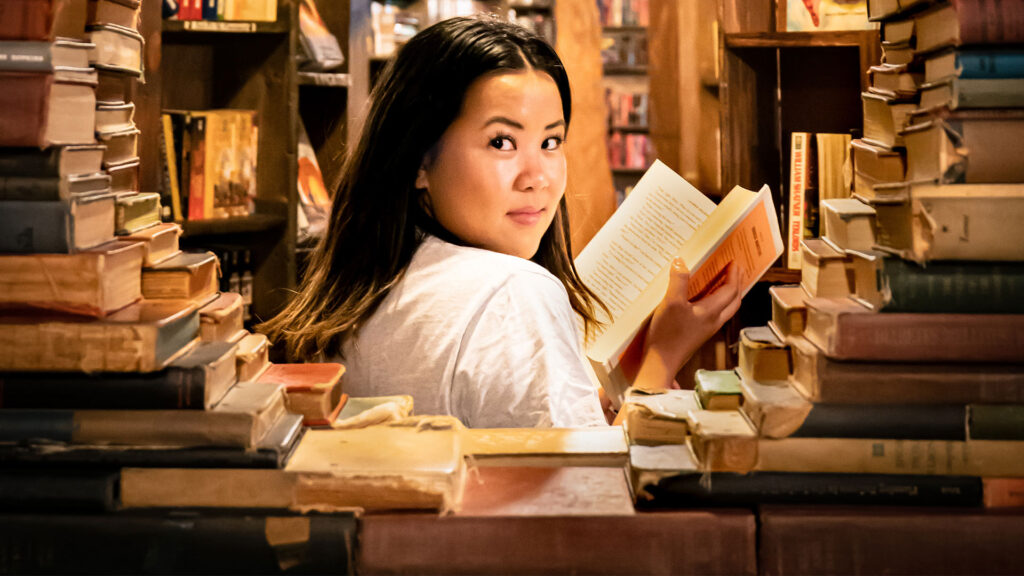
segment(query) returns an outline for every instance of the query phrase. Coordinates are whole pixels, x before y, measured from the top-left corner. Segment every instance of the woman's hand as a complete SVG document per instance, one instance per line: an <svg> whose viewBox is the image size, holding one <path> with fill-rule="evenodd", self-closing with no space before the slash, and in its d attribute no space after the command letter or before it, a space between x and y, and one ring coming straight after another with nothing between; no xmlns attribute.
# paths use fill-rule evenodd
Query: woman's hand
<svg viewBox="0 0 1024 576"><path fill-rule="evenodd" d="M673 262L670 274L669 286L663 299L652 315L645 342L643 358L634 386L645 389L653 390L677 387L674 379L676 374L699 348L721 328L723 324L735 314L741 303L739 275L733 266L728 267L724 284L700 299L692 302L687 299L690 277L689 272L682 260L678 259Z"/></svg>

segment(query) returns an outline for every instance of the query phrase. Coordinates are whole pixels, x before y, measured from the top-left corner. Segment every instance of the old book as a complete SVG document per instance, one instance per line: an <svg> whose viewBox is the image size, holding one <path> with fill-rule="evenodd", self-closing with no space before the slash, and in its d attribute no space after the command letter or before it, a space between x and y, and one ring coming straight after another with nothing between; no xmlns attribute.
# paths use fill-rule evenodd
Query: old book
<svg viewBox="0 0 1024 576"><path fill-rule="evenodd" d="M941 183L1003 183L1024 181L1024 170L1012 154L1013 144L1024 138L1024 110L967 110L951 111L939 109L920 116L913 116L912 123L902 132L907 150L908 181L937 181Z"/></svg>
<svg viewBox="0 0 1024 576"><path fill-rule="evenodd" d="M135 194L120 195L116 198L115 211L115 233L122 236L132 234L156 225L160 223L160 195L156 193L137 193Z"/></svg>
<svg viewBox="0 0 1024 576"><path fill-rule="evenodd" d="M235 382L234 345L226 343L202 343L161 371L141 374L95 374L59 373L0 373L0 405L4 408L83 410L87 409L112 410L126 409L137 410L183 409L202 410L212 408Z"/></svg>
<svg viewBox="0 0 1024 576"><path fill-rule="evenodd" d="M350 397L342 393L341 408L330 424L333 429L344 429L359 428L403 420L412 415L414 406L413 397L409 395L396 395L369 397Z"/></svg>
<svg viewBox="0 0 1024 576"><path fill-rule="evenodd" d="M284 413L283 396L279 387L267 384L239 383L232 387L220 402L210 410L82 410L32 409L0 411L0 439L7 442L22 442L41 439L80 444L158 445L169 446L212 446L252 448Z"/></svg>
<svg viewBox="0 0 1024 576"><path fill-rule="evenodd" d="M60 512L97 513L112 512L118 508L118 475L116 471L84 468L80 469L6 469L0 470L0 506L6 512Z"/></svg>
<svg viewBox="0 0 1024 576"><path fill-rule="evenodd" d="M242 298L240 294L232 292L221 292L217 298L200 309L200 338L205 342L237 342L245 337L242 319Z"/></svg>
<svg viewBox="0 0 1024 576"><path fill-rule="evenodd" d="M1012 108L1024 106L1024 78L963 78L954 77L921 85L920 109L929 110L944 107L954 110L984 108Z"/></svg>
<svg viewBox="0 0 1024 576"><path fill-rule="evenodd" d="M97 68L102 68L132 75L136 77L143 77L143 48L144 42L142 36L134 29L108 23L88 26L87 31L88 37L95 47L90 54L90 63Z"/></svg>
<svg viewBox="0 0 1024 576"><path fill-rule="evenodd" d="M907 43L912 41L914 37L914 18L904 18L885 21L880 24L880 29L882 42L893 44Z"/></svg>
<svg viewBox="0 0 1024 576"><path fill-rule="evenodd" d="M865 174L855 170L852 197L874 206L878 203L886 203L905 202L908 195L909 183L901 181L895 182L889 182L877 181ZM905 150L901 148L899 154L905 154Z"/></svg>
<svg viewBox="0 0 1024 576"><path fill-rule="evenodd" d="M756 574L756 526L754 514L749 510L686 510L627 516L540 517L470 516L439 517L426 514L371 514L363 517L360 526L360 570L375 574L589 574L604 573L637 574L662 572L717 574ZM618 533L615 546L593 546L597 534ZM729 554L707 554L707 542L728 542Z"/></svg>
<svg viewBox="0 0 1024 576"><path fill-rule="evenodd" d="M755 468L758 460L758 445L757 432L740 410L724 411L701 410L690 412L687 417L691 432L688 441L699 462L702 471L747 472Z"/></svg>
<svg viewBox="0 0 1024 576"><path fill-rule="evenodd" d="M812 402L863 404L912 404L1024 403L1024 364L977 364L955 363L945 361L912 363L876 362L842 362L828 359L820 349L802 336L788 338L794 362L794 373L790 383Z"/></svg>
<svg viewBox="0 0 1024 576"><path fill-rule="evenodd" d="M303 514L281 511L242 514L211 510L197 513L174 511L139 514L4 514L0 520L0 553L11 559L6 565L15 573L53 572L144 573L159 565L161 570L173 573L273 573L282 571L281 562L299 573L354 572L357 513L352 511L323 514Z"/></svg>
<svg viewBox="0 0 1024 576"><path fill-rule="evenodd" d="M819 202L827 199L846 198L850 197L851 177L850 173L851 165L850 149L851 136L847 134L823 133L815 133L815 137L817 157L817 185ZM825 224L819 215L819 233L826 232Z"/></svg>
<svg viewBox="0 0 1024 576"><path fill-rule="evenodd" d="M916 99L896 98L869 92L863 92L861 96L863 108L864 124L864 135L862 140L869 144L889 149L903 145L903 140L899 132L905 125L908 114L919 107Z"/></svg>
<svg viewBox="0 0 1024 576"><path fill-rule="evenodd" d="M787 267L800 270L803 260L800 256L800 244L805 235L805 228L804 221L808 211L808 199L806 195L808 185L812 183L811 173L811 164L817 164L812 145L813 134L805 132L795 132L791 134L790 154L789 187L786 214L787 227L786 232Z"/></svg>
<svg viewBox="0 0 1024 576"><path fill-rule="evenodd" d="M103 467L120 468L124 467L191 468L282 468L304 432L301 416L284 414L252 448L205 446L175 446L89 445L46 442L18 444L0 444L0 461L6 466L51 467Z"/></svg>
<svg viewBox="0 0 1024 576"><path fill-rule="evenodd" d="M908 64L896 64L887 63L869 67L869 74L871 81L871 86L870 90L874 93L894 98L901 98L912 97L917 94L919 86L923 81L923 70L916 69Z"/></svg>
<svg viewBox="0 0 1024 576"><path fill-rule="evenodd" d="M40 179L63 178L74 175L91 175L100 171L104 147L97 144L75 145L54 146L41 150L37 148L5 148L0 151L0 174L7 178L16 177L36 178Z"/></svg>
<svg viewBox="0 0 1024 576"><path fill-rule="evenodd" d="M627 437L619 426L596 428L528 429L465 429L462 434L462 452L478 466L594 466L623 467L628 459Z"/></svg>
<svg viewBox="0 0 1024 576"><path fill-rule="evenodd" d="M81 175L57 176L48 177L16 176L6 176L0 177L0 201L8 200L17 201L53 201L62 200L67 201L74 197L87 196L110 191L111 179L109 175L100 172Z"/></svg>
<svg viewBox="0 0 1024 576"><path fill-rule="evenodd" d="M0 40L27 40L52 41L59 37L83 39L87 12L86 0L57 0L50 2L41 2L37 0L9 0L3 4L3 18L0 18Z"/></svg>
<svg viewBox="0 0 1024 576"><path fill-rule="evenodd" d="M999 314L911 313L878 313L850 299L835 299L816 298L808 300L808 324L804 335L830 358L844 360L915 362L1016 362L1024 357L1024 315Z"/></svg>
<svg viewBox="0 0 1024 576"><path fill-rule="evenodd" d="M256 111L220 109L186 112L183 120L186 124L191 152L187 178L182 177L181 182L188 182L182 189L188 190L188 219L219 218L249 214L248 200L255 182L257 168L254 151L257 145Z"/></svg>
<svg viewBox="0 0 1024 576"><path fill-rule="evenodd" d="M104 167L108 169L112 167L130 166L131 162L138 159L138 141L142 131L132 126L109 130L97 130L97 140L106 147L103 158Z"/></svg>
<svg viewBox="0 0 1024 576"><path fill-rule="evenodd" d="M908 42L906 43L891 44L885 43L882 44L882 63L887 64L898 65L909 64L913 62L915 57L915 52L912 44Z"/></svg>
<svg viewBox="0 0 1024 576"><path fill-rule="evenodd" d="M800 428L812 408L812 404L803 397L785 380L768 380L760 381L745 377L741 383L744 400L741 409L761 437L776 438L787 437Z"/></svg>
<svg viewBox="0 0 1024 576"><path fill-rule="evenodd" d="M925 474L979 476L1024 476L1024 442L979 440L964 441L954 440L919 440L863 438L789 438L781 439L761 439L758 449L758 471L819 473Z"/></svg>
<svg viewBox="0 0 1024 576"><path fill-rule="evenodd" d="M757 193L736 187L718 206L663 164L656 161L637 185L625 203L579 255L575 262L582 278L609 308L610 316L599 318L606 323L588 339L585 350L609 396L618 406L627 384L613 377L620 356L634 338L665 293L672 261L679 256L691 272L690 299L696 299L724 280L723 273L730 264L740 276L741 293L746 293L782 252L783 244L769 189L765 186ZM655 222L659 231L655 236L651 231Z"/></svg>
<svg viewBox="0 0 1024 576"><path fill-rule="evenodd" d="M854 279L851 258L843 252L837 250L819 238L809 238L802 241L801 250L804 260L801 277L801 286L810 297L845 297L852 293L854 288L853 283Z"/></svg>
<svg viewBox="0 0 1024 576"><path fill-rule="evenodd" d="M913 212L910 197L911 184L907 183L901 183L897 186L883 186L898 195L893 197L883 197L877 194L881 186L875 186L876 196L872 198L854 194L854 197L870 205L875 211L875 235L876 243L874 248L891 253L908 255L914 243L911 222Z"/></svg>
<svg viewBox="0 0 1024 576"><path fill-rule="evenodd" d="M445 511L457 510L460 502L465 465L460 447L460 423L451 417L435 417L429 420L349 430L308 430L284 469L288 474L297 477L293 505L299 507L360 507L371 510L422 509Z"/></svg>
<svg viewBox="0 0 1024 576"><path fill-rule="evenodd" d="M714 506L744 507L767 504L818 504L932 506L977 506L982 496L980 479L963 476L948 476L753 472L745 474L712 472L708 474L700 470L693 455L686 446L656 446L652 447L635 447L631 454L631 468L637 508L644 510L699 508Z"/></svg>
<svg viewBox="0 0 1024 576"><path fill-rule="evenodd" d="M861 139L851 140L851 153L855 172L865 175L875 182L902 182L905 178L905 162L904 157L899 151L873 145Z"/></svg>
<svg viewBox="0 0 1024 576"><path fill-rule="evenodd" d="M301 364L271 364L259 377L256 381L281 384L284 388L286 407L289 412L303 415L307 425L326 425L334 420L335 412L342 395L342 378L346 368L342 365L335 363L305 363Z"/></svg>
<svg viewBox="0 0 1024 576"><path fill-rule="evenodd" d="M24 42L0 42L0 51L5 57L0 64L0 79L6 88L0 95L0 146L46 147L57 144L94 144L96 72L88 67L56 67L52 53L58 46L67 48L70 53L88 51L92 45L87 43L59 40L53 44Z"/></svg>
<svg viewBox="0 0 1024 576"><path fill-rule="evenodd" d="M684 444L690 428L685 417L690 410L700 410L700 405L693 390L667 390L657 393L649 393L632 388L627 392L626 400L621 409L625 414L623 418L623 428L631 444Z"/></svg>
<svg viewBox="0 0 1024 576"><path fill-rule="evenodd" d="M122 102L131 101L133 94L133 89L136 79L133 75L107 69L97 69L97 83L95 93L97 102L103 101L118 102Z"/></svg>
<svg viewBox="0 0 1024 576"><path fill-rule="evenodd" d="M180 225L173 223L162 223L121 237L120 240L136 242L142 244L144 248L143 266L153 266L179 253L179 241L182 231Z"/></svg>
<svg viewBox="0 0 1024 576"><path fill-rule="evenodd" d="M125 509L156 508L280 509L285 510L292 506L297 477L277 469L225 468L122 468L120 476L120 495L121 507Z"/></svg>
<svg viewBox="0 0 1024 576"><path fill-rule="evenodd" d="M769 380L786 380L791 372L791 364L788 347L770 327L766 326L744 328L740 330L740 337L737 370L743 377L760 381ZM735 375L729 379L738 386L738 379Z"/></svg>
<svg viewBox="0 0 1024 576"><path fill-rule="evenodd" d="M544 517L631 516L635 513L626 474L621 469L600 467L571 467L496 466L475 468L467 474L461 506L455 515L463 517Z"/></svg>
<svg viewBox="0 0 1024 576"><path fill-rule="evenodd" d="M880 311L891 312L1016 313L1024 313L1024 302L1014 296L1024 291L1024 264L1015 262L945 261L931 262L923 266L914 262L892 257L880 252L852 252L855 277L855 292L857 299Z"/></svg>
<svg viewBox="0 0 1024 576"><path fill-rule="evenodd" d="M76 195L66 200L40 201L0 201L0 251L15 253L71 253L92 248L104 243L114 240L115 196L107 193Z"/></svg>
<svg viewBox="0 0 1024 576"><path fill-rule="evenodd" d="M199 326L198 311L192 303L178 301L143 301L130 305L99 320L63 314L22 314L10 313L0 316L0 370L11 371L134 372L149 372L163 368L175 357L183 352L198 336Z"/></svg>
<svg viewBox="0 0 1024 576"><path fill-rule="evenodd" d="M773 506L761 509L759 528L760 541L759 565L765 574L817 574L825 576L849 574L853 565L862 573L925 574L1002 574L1014 572L1024 559L1017 535L1024 524L1024 516L1018 513L996 514L976 509L931 508L905 509L894 508L816 507Z"/></svg>
<svg viewBox="0 0 1024 576"><path fill-rule="evenodd" d="M138 158L132 158L122 162L114 163L105 163L104 167L111 179L111 191L119 195L130 194L134 194L140 192L139 179L141 163Z"/></svg>
<svg viewBox="0 0 1024 576"><path fill-rule="evenodd" d="M983 488L983 505L987 508L1019 508L1024 507L1024 478L982 478Z"/></svg>
<svg viewBox="0 0 1024 576"><path fill-rule="evenodd" d="M87 21L87 25L112 24L135 30L138 28L141 0L89 0Z"/></svg>
<svg viewBox="0 0 1024 576"><path fill-rule="evenodd" d="M799 427L791 433L789 437L818 438L884 438L913 440L966 440L968 424L966 407L960 404L829 404L815 403Z"/></svg>
<svg viewBox="0 0 1024 576"><path fill-rule="evenodd" d="M99 133L108 133L134 129L135 127L134 119L135 105L131 102L110 102L98 101L96 109L96 131Z"/></svg>
<svg viewBox="0 0 1024 576"><path fill-rule="evenodd" d="M960 47L935 53L924 59L925 82L937 82L953 77L965 79L982 78L1024 78L1024 51L1019 48L1002 46L994 47Z"/></svg>
<svg viewBox="0 0 1024 576"><path fill-rule="evenodd" d="M148 299L183 299L199 302L206 300L218 292L219 264L216 255L210 252L190 252L176 255L150 267L143 268L141 284L143 296Z"/></svg>
<svg viewBox="0 0 1024 576"><path fill-rule="evenodd" d="M738 375L732 370L712 370L698 369L693 377L695 382L694 391L702 410L724 410L731 411L735 410L741 405L743 400Z"/></svg>
<svg viewBox="0 0 1024 576"><path fill-rule="evenodd" d="M827 231L822 239L838 250L870 250L875 243L874 223L876 210L869 205L854 198L832 199L822 200L821 210L823 222Z"/></svg>
<svg viewBox="0 0 1024 576"><path fill-rule="evenodd" d="M806 323L806 309L805 300L807 296L805 291L798 285L774 285L769 288L769 293L772 299L772 319L769 325L781 339L790 335L801 334Z"/></svg>
<svg viewBox="0 0 1024 576"><path fill-rule="evenodd" d="M1014 25L1024 19L1019 3L1012 0L958 0L948 4L942 4L915 16L916 52L926 53L942 47L951 46L988 44L1011 44L1024 42L1024 28Z"/></svg>
<svg viewBox="0 0 1024 576"><path fill-rule="evenodd" d="M967 407L968 413L968 433L971 440L1024 440L1024 406L1008 404L972 404Z"/></svg>
<svg viewBox="0 0 1024 576"><path fill-rule="evenodd" d="M278 0L233 0L227 4L224 20L251 21L266 21L271 22L276 21Z"/></svg>
<svg viewBox="0 0 1024 576"><path fill-rule="evenodd" d="M115 241L75 254L12 254L0 255L0 308L17 307L29 307L55 310L101 317L124 307L141 298L140 275L144 248L141 244Z"/></svg>
<svg viewBox="0 0 1024 576"><path fill-rule="evenodd" d="M269 340L264 334L248 334L242 337L238 344L236 369L239 381L255 381L261 373L269 367Z"/></svg>

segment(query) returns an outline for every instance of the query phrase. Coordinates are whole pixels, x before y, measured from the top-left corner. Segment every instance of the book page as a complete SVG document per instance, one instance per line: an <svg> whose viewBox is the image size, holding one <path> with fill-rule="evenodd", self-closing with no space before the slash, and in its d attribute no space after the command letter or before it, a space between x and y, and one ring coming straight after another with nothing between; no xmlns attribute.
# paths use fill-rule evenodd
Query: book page
<svg viewBox="0 0 1024 576"><path fill-rule="evenodd" d="M616 342L627 341L663 297L667 285L668 269L685 243L714 209L714 203L660 161L656 161L640 180L630 195L575 260L575 264L585 284L598 295L609 309L610 318L599 313L599 319L606 324L597 328L588 344L588 355L595 359L620 346Z"/></svg>
<svg viewBox="0 0 1024 576"><path fill-rule="evenodd" d="M734 188L696 235L685 247L681 255L691 271L688 299L693 300L698 299L713 290L724 281L724 271L731 262L739 276L742 295L746 293L775 261L783 250L783 243L769 188L765 186L757 194L739 187Z"/></svg>

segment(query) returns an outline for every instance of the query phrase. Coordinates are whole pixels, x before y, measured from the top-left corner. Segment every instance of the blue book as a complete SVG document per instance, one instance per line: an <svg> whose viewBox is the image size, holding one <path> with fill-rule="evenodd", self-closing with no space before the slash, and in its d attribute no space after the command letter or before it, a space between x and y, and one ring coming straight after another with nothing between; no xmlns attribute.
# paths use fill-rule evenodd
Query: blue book
<svg viewBox="0 0 1024 576"><path fill-rule="evenodd" d="M925 60L925 83L932 83L955 77L963 79L1009 79L1024 78L1024 49L981 49L959 48L954 50L946 51Z"/></svg>
<svg viewBox="0 0 1024 576"><path fill-rule="evenodd" d="M202 0L202 19L207 20L214 21L218 20L218 4L223 0Z"/></svg>
<svg viewBox="0 0 1024 576"><path fill-rule="evenodd" d="M51 200L47 201L25 200L0 201L0 252L21 253L71 253L90 248L114 239L115 196L111 194L102 193L98 194L75 194L66 200Z"/></svg>

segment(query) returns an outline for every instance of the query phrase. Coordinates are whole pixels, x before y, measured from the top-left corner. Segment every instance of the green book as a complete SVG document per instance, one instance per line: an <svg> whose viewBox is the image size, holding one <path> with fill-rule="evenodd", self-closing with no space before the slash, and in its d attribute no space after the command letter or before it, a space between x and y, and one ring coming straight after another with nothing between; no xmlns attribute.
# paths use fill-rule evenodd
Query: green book
<svg viewBox="0 0 1024 576"><path fill-rule="evenodd" d="M1000 405L972 404L968 406L969 416L969 437L973 440L1024 440L1024 404L1004 404Z"/></svg>
<svg viewBox="0 0 1024 576"><path fill-rule="evenodd" d="M700 369L695 374L695 392L702 408L706 410L731 410L738 409L743 399L740 379L734 370L713 371Z"/></svg>

